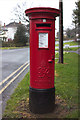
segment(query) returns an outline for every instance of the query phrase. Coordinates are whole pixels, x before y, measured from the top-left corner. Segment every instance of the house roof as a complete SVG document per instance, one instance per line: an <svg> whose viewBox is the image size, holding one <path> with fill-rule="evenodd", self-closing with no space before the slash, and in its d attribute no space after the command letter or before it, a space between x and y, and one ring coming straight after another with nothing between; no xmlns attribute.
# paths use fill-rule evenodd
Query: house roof
<svg viewBox="0 0 80 120"><path fill-rule="evenodd" d="M19 23L15 22L12 22L8 24L4 27L18 27Z"/></svg>
<svg viewBox="0 0 80 120"><path fill-rule="evenodd" d="M29 28L29 24L25 25L20 22L21 23L18 23L14 21L15 22L12 22L4 26L2 26L2 31L8 31L8 28L12 28L17 27L21 24L26 27L27 32Z"/></svg>
<svg viewBox="0 0 80 120"><path fill-rule="evenodd" d="M29 27L29 24L25 25L20 22L21 23L18 23L14 21L15 22L8 23L10 24L5 25L5 28L12 27L19 27L17 26L21 24L24 25L25 27ZM4 28L4 26L1 27Z"/></svg>

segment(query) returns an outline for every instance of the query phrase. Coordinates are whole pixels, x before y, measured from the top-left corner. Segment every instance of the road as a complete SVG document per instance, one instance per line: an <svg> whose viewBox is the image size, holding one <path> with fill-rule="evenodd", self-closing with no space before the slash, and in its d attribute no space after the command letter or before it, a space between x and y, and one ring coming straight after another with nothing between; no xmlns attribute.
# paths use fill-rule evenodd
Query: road
<svg viewBox="0 0 80 120"><path fill-rule="evenodd" d="M0 49L0 116L1 118L1 113L3 113L5 109L6 103L6 102L10 97L10 96L13 92L15 88L16 88L18 84L24 77L29 70L29 63L28 65L29 57L29 48L25 48L21 49L17 49L3 50L1 51Z"/></svg>
<svg viewBox="0 0 80 120"><path fill-rule="evenodd" d="M2 69L2 81L3 80L18 68L23 64L29 60L29 48L25 48L21 49L17 49L7 50L2 50L2 68L1 67L0 69Z"/></svg>

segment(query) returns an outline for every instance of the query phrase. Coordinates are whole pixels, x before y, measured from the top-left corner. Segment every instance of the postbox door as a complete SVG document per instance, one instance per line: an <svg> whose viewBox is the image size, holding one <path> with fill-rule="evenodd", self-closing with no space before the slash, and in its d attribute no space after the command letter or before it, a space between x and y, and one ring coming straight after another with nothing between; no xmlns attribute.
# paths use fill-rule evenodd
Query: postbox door
<svg viewBox="0 0 80 120"><path fill-rule="evenodd" d="M55 42L54 44L52 36L53 37L52 35L51 37L51 32L53 31L50 31L46 30L48 31L43 30L42 32L41 30L37 32L38 36L38 42L37 40L38 44L38 47L37 60L38 58L37 62L38 60L37 69L38 67L37 72L38 72L37 81L37 86L39 86L39 88L45 88L45 89L54 87L54 59L55 55L54 52L55 54L54 50L54 46Z"/></svg>

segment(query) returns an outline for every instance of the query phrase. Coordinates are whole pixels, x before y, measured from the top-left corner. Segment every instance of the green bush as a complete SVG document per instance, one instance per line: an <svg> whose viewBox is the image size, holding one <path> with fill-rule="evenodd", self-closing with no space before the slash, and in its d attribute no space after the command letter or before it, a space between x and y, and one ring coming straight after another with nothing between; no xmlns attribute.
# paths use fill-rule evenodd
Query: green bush
<svg viewBox="0 0 80 120"><path fill-rule="evenodd" d="M2 41L2 47L15 47L14 42L15 41L11 41L7 42Z"/></svg>
<svg viewBox="0 0 80 120"><path fill-rule="evenodd" d="M26 27L21 24L17 27L17 30L14 36L14 41L15 47L19 47L26 46L26 43L28 43L29 38L27 34L26 33Z"/></svg>

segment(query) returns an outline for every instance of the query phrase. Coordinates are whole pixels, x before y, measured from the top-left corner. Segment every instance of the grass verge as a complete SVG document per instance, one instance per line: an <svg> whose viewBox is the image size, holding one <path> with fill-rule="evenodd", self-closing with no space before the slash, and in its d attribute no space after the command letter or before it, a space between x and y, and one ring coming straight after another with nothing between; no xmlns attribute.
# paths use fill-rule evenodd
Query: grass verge
<svg viewBox="0 0 80 120"><path fill-rule="evenodd" d="M78 42L72 41L73 42L69 42L62 44L64 45L69 44L71 46L76 45L80 45L80 44L79 40Z"/></svg>
<svg viewBox="0 0 80 120"><path fill-rule="evenodd" d="M57 64L58 60L56 58L55 64L56 62L55 67L56 73L57 75L55 77L56 96L58 96L58 98L64 100L66 105L66 109L68 112L69 113L64 116L64 113L65 111L62 113L62 109L64 110L64 106L61 106L60 109L59 109L62 114L62 116L62 117L67 118L77 118L78 116L78 55L75 53L65 53L64 56L64 64ZM10 99L8 100L7 104L3 117L10 118L20 118L26 116L24 117L29 117L27 116L28 114L25 116L26 112L25 111L26 106L26 102L29 96L29 72L19 84L17 88L16 88L14 93L12 94ZM23 106L23 108L21 112L20 113L17 109L21 106ZM51 116L51 114L48 114L47 117ZM56 57L58 57L59 56L57 52ZM57 115L58 119L59 117L59 112ZM60 106L62 103L61 101ZM52 115L55 114L54 112ZM22 104L19 103L23 102L22 103ZM57 110L56 112L58 112Z"/></svg>
<svg viewBox="0 0 80 120"><path fill-rule="evenodd" d="M27 47L0 47L0 49L4 50L5 49L17 49L29 47L30 46L25 46Z"/></svg>
<svg viewBox="0 0 80 120"><path fill-rule="evenodd" d="M63 45L64 47L67 43L69 46L80 45L80 40L79 42L71 41L73 42L69 42L63 43ZM57 46L59 46L59 44L54 45Z"/></svg>
<svg viewBox="0 0 80 120"><path fill-rule="evenodd" d="M64 51L77 51L80 47L74 47L72 48L63 48ZM59 48L55 48L56 51L59 51Z"/></svg>
<svg viewBox="0 0 80 120"><path fill-rule="evenodd" d="M58 76L56 77L55 78L56 94L57 95L58 95L63 99L66 101L68 109L73 109L73 112L74 110L77 114L74 115L76 118L78 115L78 112L76 112L78 109L78 55L75 53L65 53L64 56L64 64L55 64L55 68L57 72ZM69 113L71 114L71 118L73 116L74 112L73 114ZM58 58L58 53L57 56Z"/></svg>
<svg viewBox="0 0 80 120"><path fill-rule="evenodd" d="M27 100L25 99L29 98L29 78L30 76L28 72L27 74L24 78L19 84L17 88L16 88L14 92L11 96L11 97L7 102L7 104L3 117L7 117L12 118L16 117L17 118L18 117L18 113L15 112L16 109L18 104L19 104L21 100ZM15 115L16 115L16 116L15 117Z"/></svg>

